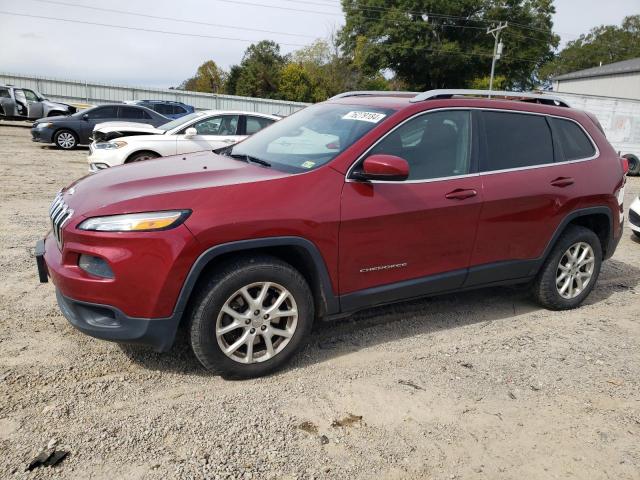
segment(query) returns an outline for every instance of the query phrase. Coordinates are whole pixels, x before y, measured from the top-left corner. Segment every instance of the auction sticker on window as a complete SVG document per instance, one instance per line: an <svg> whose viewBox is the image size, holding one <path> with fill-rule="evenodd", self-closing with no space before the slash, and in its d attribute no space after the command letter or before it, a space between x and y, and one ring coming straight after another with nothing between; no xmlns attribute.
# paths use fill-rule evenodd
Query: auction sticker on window
<svg viewBox="0 0 640 480"><path fill-rule="evenodd" d="M353 120L364 121L373 123L377 123L387 116L385 114L376 112L358 111L351 111L343 116L342 119L349 120Z"/></svg>

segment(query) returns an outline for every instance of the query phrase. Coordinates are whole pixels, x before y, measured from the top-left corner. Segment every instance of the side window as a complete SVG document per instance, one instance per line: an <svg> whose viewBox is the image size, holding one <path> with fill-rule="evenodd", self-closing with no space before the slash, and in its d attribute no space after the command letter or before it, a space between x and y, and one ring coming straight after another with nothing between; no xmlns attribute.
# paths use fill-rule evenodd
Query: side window
<svg viewBox="0 0 640 480"><path fill-rule="evenodd" d="M487 146L487 156L484 168L485 171L491 171L524 167L546 164L554 162L554 153L550 128L545 117L540 115L483 111L482 114L484 121Z"/></svg>
<svg viewBox="0 0 640 480"><path fill-rule="evenodd" d="M555 133L557 137L564 155L564 160L570 161L592 157L595 153L595 149L592 143L580 126L572 121L555 118L551 118Z"/></svg>
<svg viewBox="0 0 640 480"><path fill-rule="evenodd" d="M428 113L412 119L391 133L372 149L370 153L386 154L395 155L403 158L409 163L409 180L419 180L440 178L467 174L470 170L471 144L471 115L469 111L458 110Z"/></svg>
<svg viewBox="0 0 640 480"><path fill-rule="evenodd" d="M224 116L218 116L202 120L191 126L196 129L199 135L235 135L237 130L239 115L226 115Z"/></svg>
<svg viewBox="0 0 640 480"><path fill-rule="evenodd" d="M108 119L117 118L117 112L118 106L107 106L105 107L100 107L93 110L87 113L89 119Z"/></svg>
<svg viewBox="0 0 640 480"><path fill-rule="evenodd" d="M33 91L26 89L22 90L24 91L25 96L29 102L38 102L39 100L37 95Z"/></svg>
<svg viewBox="0 0 640 480"><path fill-rule="evenodd" d="M246 116L246 134L251 135L272 124L273 120L261 117Z"/></svg>
<svg viewBox="0 0 640 480"><path fill-rule="evenodd" d="M187 113L185 109L183 107L176 105L177 106L173 106L172 113L182 115Z"/></svg>
<svg viewBox="0 0 640 480"><path fill-rule="evenodd" d="M173 109L170 105L162 104L154 104L152 107L155 111L163 115L172 114L173 114Z"/></svg>
<svg viewBox="0 0 640 480"><path fill-rule="evenodd" d="M9 89L4 88L0 88L0 98L11 98L9 91Z"/></svg>
<svg viewBox="0 0 640 480"><path fill-rule="evenodd" d="M120 107L119 118L132 119L147 119L151 117L143 110L139 108L131 107Z"/></svg>

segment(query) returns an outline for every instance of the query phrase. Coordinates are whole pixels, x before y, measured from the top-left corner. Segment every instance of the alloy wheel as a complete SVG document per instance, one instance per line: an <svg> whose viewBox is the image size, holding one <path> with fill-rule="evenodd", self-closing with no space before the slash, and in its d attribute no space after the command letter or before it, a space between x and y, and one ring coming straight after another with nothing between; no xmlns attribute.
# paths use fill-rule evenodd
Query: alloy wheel
<svg viewBox="0 0 640 480"><path fill-rule="evenodd" d="M65 149L69 149L74 147L76 142L75 138L72 133L67 132L63 132L57 135L57 143L61 148Z"/></svg>
<svg viewBox="0 0 640 480"><path fill-rule="evenodd" d="M595 263L595 256L591 245L585 242L577 242L569 247L562 256L558 265L556 276L556 287L559 294L566 299L572 299L581 294L591 281L593 276Z"/></svg>
<svg viewBox="0 0 640 480"><path fill-rule="evenodd" d="M291 293L280 284L269 282L258 282L247 285L235 292L227 299L218 315L215 329L216 337L219 347L226 356L239 363L249 364L267 361L283 351L295 333L298 321L298 313L296 301Z"/></svg>

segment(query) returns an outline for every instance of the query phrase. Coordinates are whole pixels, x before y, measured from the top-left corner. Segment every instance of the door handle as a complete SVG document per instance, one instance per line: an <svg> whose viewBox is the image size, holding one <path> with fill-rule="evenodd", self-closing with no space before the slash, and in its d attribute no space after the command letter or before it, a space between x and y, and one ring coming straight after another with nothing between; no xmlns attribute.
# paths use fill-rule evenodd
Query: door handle
<svg viewBox="0 0 640 480"><path fill-rule="evenodd" d="M473 197L477 195L477 191L473 189L456 189L446 194L445 193L445 198L450 199L462 200Z"/></svg>
<svg viewBox="0 0 640 480"><path fill-rule="evenodd" d="M563 188L571 185L574 183L574 179L570 177L558 177L550 182L551 185L554 186Z"/></svg>

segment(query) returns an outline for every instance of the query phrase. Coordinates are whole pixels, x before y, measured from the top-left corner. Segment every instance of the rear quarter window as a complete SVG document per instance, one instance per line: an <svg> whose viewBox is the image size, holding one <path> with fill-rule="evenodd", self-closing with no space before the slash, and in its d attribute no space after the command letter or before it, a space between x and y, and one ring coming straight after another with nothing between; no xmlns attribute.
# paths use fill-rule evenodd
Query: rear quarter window
<svg viewBox="0 0 640 480"><path fill-rule="evenodd" d="M562 150L564 160L568 161L588 158L593 156L596 151L594 146L591 141L581 127L573 121L556 118L550 118L559 144Z"/></svg>
<svg viewBox="0 0 640 480"><path fill-rule="evenodd" d="M506 112L483 111L482 116L484 121L486 144L486 155L483 171L490 171L512 169L554 163L554 152L551 131L544 115L525 114Z"/></svg>
<svg viewBox="0 0 640 480"><path fill-rule="evenodd" d="M10 94L8 89L4 88L0 88L0 98L11 98Z"/></svg>

